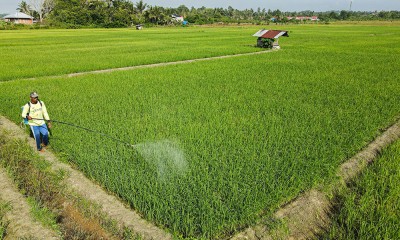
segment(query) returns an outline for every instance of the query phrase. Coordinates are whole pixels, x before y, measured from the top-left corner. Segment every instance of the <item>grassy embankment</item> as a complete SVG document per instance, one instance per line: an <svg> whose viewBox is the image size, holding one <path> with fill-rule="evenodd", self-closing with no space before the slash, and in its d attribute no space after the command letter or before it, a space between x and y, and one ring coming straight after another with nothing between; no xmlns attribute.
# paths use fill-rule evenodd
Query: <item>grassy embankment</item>
<svg viewBox="0 0 400 240"><path fill-rule="evenodd" d="M96 207L86 200L71 192L68 188L63 185L62 180L65 174L63 171L55 172L50 168L50 164L41 158L25 141L13 139L9 137L7 132L0 131L0 166L6 168L22 193L27 196L27 201L31 207L32 216L43 225L59 233L63 239L95 239L108 238L110 235L99 225L101 224L105 227L113 234L117 236L129 235L128 230L124 233L116 228L113 223L97 213ZM8 222L1 220L9 206L7 203L0 203L0 237L6 235Z"/></svg>
<svg viewBox="0 0 400 240"><path fill-rule="evenodd" d="M214 238L236 231L258 219L260 215L269 215L282 204L303 191L334 178L338 166L379 134L379 130L391 124L399 115L400 88L399 79L399 50L396 45L400 38L400 28L396 26L375 27L365 26L313 26L287 26L291 33L289 38L280 40L283 50L267 54L156 68L77 77L68 79L61 78L30 81L17 81L2 83L3 91L0 95L5 101L0 113L18 122L19 106L25 103L24 97L33 89L39 91L53 118L104 132L136 145L131 148L99 136L63 125L55 124L51 145L57 152L105 187L121 196L148 219L166 227L179 236ZM250 42L256 41L249 36ZM246 32L255 32L252 28Z"/></svg>
<svg viewBox="0 0 400 240"><path fill-rule="evenodd" d="M9 223L4 219L5 215L6 215L10 208L10 207L9 203L5 202L0 200L0 240L1 240L6 236L7 232L7 227Z"/></svg>

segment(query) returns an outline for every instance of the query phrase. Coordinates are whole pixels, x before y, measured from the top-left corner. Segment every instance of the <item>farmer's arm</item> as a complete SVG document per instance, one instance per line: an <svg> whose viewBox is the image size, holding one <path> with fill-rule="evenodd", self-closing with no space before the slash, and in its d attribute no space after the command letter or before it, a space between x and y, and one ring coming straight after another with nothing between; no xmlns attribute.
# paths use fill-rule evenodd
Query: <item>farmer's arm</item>
<svg viewBox="0 0 400 240"><path fill-rule="evenodd" d="M27 103L26 106L25 104L23 108L22 115L21 113L22 118L26 118L28 113L29 107Z"/></svg>
<svg viewBox="0 0 400 240"><path fill-rule="evenodd" d="M50 118L49 117L45 104L42 102L42 111L44 119L48 121L47 126L49 127L47 128L51 128L52 127Z"/></svg>
<svg viewBox="0 0 400 240"><path fill-rule="evenodd" d="M50 121L50 119L45 105L42 101L42 110L43 116L45 120Z"/></svg>

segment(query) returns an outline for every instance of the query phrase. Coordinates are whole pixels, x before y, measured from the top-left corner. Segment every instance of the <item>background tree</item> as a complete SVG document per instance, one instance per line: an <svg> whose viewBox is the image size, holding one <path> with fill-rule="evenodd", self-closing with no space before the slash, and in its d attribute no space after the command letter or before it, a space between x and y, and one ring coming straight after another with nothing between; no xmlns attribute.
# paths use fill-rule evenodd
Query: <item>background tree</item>
<svg viewBox="0 0 400 240"><path fill-rule="evenodd" d="M166 16L163 11L163 8L156 6L150 6L150 8L144 12L144 14L146 21L147 22L155 24L163 24L167 22L166 20Z"/></svg>
<svg viewBox="0 0 400 240"><path fill-rule="evenodd" d="M29 5L28 6L27 2L23 1L22 2L18 4L18 8L15 10L19 10L18 11L26 14L31 15L31 9Z"/></svg>
<svg viewBox="0 0 400 240"><path fill-rule="evenodd" d="M39 17L39 21L42 22L43 18L43 10L42 12L44 3L45 0L30 0L30 4L29 4L32 8L38 15Z"/></svg>
<svg viewBox="0 0 400 240"><path fill-rule="evenodd" d="M137 23L144 23L145 21L143 14L146 9L148 5L141 0L140 1L135 3L134 7L136 15L136 19Z"/></svg>
<svg viewBox="0 0 400 240"><path fill-rule="evenodd" d="M348 19L351 14L350 12L343 10L340 12L339 18L342 20L344 20Z"/></svg>
<svg viewBox="0 0 400 240"><path fill-rule="evenodd" d="M55 4L54 0L30 0L30 4L29 4L35 12L39 17L39 21L42 22L44 17L46 17L53 9Z"/></svg>
<svg viewBox="0 0 400 240"><path fill-rule="evenodd" d="M185 5L181 5L176 9L176 13L181 16L186 17L190 11L189 8L188 9Z"/></svg>
<svg viewBox="0 0 400 240"><path fill-rule="evenodd" d="M44 17L45 19L49 13L54 9L55 5L55 0L45 0L43 6L43 10L42 8Z"/></svg>
<svg viewBox="0 0 400 240"><path fill-rule="evenodd" d="M208 8L203 6L199 8L191 7L190 9L184 5L174 8L167 8L156 6L149 6L142 0L134 3L129 0L29 0L36 3L35 14L41 14L40 19L46 18L47 22L57 26L72 27L88 26L105 27L121 27L128 26L139 23L164 24L171 24L171 14L177 14L183 16L186 21L195 24L211 24L216 22L233 23L243 23L268 24L272 17L276 18L276 23L298 23L301 21L293 20L288 21L287 17L306 16L317 16L324 22L342 20L385 20L400 19L400 11L363 12L345 11L316 12L307 10L298 12L282 12L278 9L274 10L257 8L257 10L249 9L239 10L230 6L226 9L222 8ZM315 21L306 21L303 23L315 23Z"/></svg>
<svg viewBox="0 0 400 240"><path fill-rule="evenodd" d="M144 10L146 9L148 5L141 0L138 2L136 2L135 6L137 11L138 11L139 14L143 14Z"/></svg>

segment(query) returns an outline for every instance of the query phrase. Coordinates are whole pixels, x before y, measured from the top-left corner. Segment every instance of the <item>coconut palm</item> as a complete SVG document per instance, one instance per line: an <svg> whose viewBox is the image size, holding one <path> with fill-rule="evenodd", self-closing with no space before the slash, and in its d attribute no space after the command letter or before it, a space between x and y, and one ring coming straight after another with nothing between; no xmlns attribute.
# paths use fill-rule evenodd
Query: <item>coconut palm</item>
<svg viewBox="0 0 400 240"><path fill-rule="evenodd" d="M164 9L160 7L156 6L150 6L150 8L144 12L144 15L146 22L150 22L156 24L161 24L165 23L165 18Z"/></svg>
<svg viewBox="0 0 400 240"><path fill-rule="evenodd" d="M23 2L19 3L18 8L15 10L19 10L17 11L30 15L31 9L30 11L30 7L25 1L21 1Z"/></svg>
<svg viewBox="0 0 400 240"><path fill-rule="evenodd" d="M143 11L146 9L147 5L146 3L145 3L141 0L138 2L137 1L135 5L138 12L138 13L143 14Z"/></svg>

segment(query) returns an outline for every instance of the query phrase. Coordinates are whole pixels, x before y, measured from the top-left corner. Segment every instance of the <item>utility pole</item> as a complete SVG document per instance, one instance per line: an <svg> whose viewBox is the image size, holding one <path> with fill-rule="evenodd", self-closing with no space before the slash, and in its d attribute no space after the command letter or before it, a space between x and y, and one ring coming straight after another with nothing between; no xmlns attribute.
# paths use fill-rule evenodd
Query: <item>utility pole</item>
<svg viewBox="0 0 400 240"><path fill-rule="evenodd" d="M352 8L352 1L350 1L350 12Z"/></svg>

